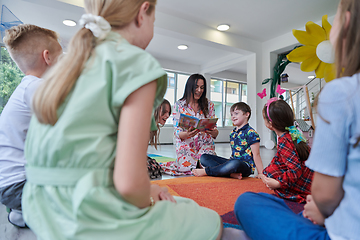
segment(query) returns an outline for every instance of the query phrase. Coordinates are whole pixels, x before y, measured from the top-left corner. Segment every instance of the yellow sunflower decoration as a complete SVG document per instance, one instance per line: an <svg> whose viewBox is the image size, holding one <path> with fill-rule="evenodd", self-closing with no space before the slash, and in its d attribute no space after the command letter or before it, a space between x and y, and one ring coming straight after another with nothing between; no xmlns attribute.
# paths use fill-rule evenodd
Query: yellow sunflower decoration
<svg viewBox="0 0 360 240"><path fill-rule="evenodd" d="M329 40L329 36L331 28L331 26L327 19L327 15L322 16L322 27L310 21L305 24L306 31L297 30L293 30L293 34L299 42L304 45L295 49L288 54L287 57L291 62L301 62L301 70L305 72L310 72L315 70L316 76L318 78L324 78L327 83L335 78L334 53L333 48Z"/></svg>

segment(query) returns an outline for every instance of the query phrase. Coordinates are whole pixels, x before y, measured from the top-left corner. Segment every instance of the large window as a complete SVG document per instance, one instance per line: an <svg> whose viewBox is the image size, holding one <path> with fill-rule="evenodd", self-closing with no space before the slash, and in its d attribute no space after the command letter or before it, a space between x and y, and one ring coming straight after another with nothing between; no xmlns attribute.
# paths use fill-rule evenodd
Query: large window
<svg viewBox="0 0 360 240"><path fill-rule="evenodd" d="M2 112L4 107L8 101L13 92L19 84L24 76L24 75L19 69L15 63L11 58L8 52L5 47L1 46L0 57L0 115Z"/></svg>
<svg viewBox="0 0 360 240"><path fill-rule="evenodd" d="M219 117L218 127L227 126L232 126L230 111L231 106L235 103L240 101L247 102L247 85L243 83L236 82L228 80L216 79L211 79L211 89L210 100L214 103L215 107L215 114L218 119Z"/></svg>
<svg viewBox="0 0 360 240"><path fill-rule="evenodd" d="M224 93L223 89L224 89L223 85L223 81L214 79L211 79L211 83L210 87L211 89L210 96L210 100L214 103L215 111L215 117L219 119L217 123L218 128L223 126L222 115L223 117L223 105Z"/></svg>
<svg viewBox="0 0 360 240"><path fill-rule="evenodd" d="M164 98L168 100L172 106L173 106L175 99L175 85L176 79L175 81L176 76L175 73L167 72L168 80L168 85L166 93L164 97Z"/></svg>
<svg viewBox="0 0 360 240"><path fill-rule="evenodd" d="M187 80L190 75L188 74L177 73L175 72L167 71L168 79L168 85L166 93L164 97L166 99L170 102L171 106L173 107L175 102L182 97L184 92L185 86ZM166 122L166 124L173 124L173 119L171 115Z"/></svg>

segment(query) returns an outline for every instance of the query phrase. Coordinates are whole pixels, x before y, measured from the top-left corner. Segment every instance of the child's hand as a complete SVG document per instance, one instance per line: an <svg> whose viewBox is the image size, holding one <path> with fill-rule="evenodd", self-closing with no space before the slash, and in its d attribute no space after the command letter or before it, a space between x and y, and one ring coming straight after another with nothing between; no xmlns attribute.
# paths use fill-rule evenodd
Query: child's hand
<svg viewBox="0 0 360 240"><path fill-rule="evenodd" d="M263 183L271 190L273 190L281 187L280 182L279 182L276 180L275 179L264 176L262 178Z"/></svg>
<svg viewBox="0 0 360 240"><path fill-rule="evenodd" d="M166 201L170 201L176 203L176 201L170 193L169 193L167 188L165 187L161 187L155 184L151 184L150 189L150 196L153 197L153 198L155 202L164 200Z"/></svg>
<svg viewBox="0 0 360 240"><path fill-rule="evenodd" d="M264 175L261 173L259 173L256 177L256 178L261 179L265 176L266 175Z"/></svg>
<svg viewBox="0 0 360 240"><path fill-rule="evenodd" d="M164 200L169 201L176 203L176 201L173 196L169 193L167 188L165 187L161 187L161 191L162 190L159 195L160 200Z"/></svg>
<svg viewBox="0 0 360 240"><path fill-rule="evenodd" d="M319 210L314 201L312 197L312 195L307 195L306 203L304 207L303 216L313 222L314 224L324 226L325 217L324 219L324 217Z"/></svg>

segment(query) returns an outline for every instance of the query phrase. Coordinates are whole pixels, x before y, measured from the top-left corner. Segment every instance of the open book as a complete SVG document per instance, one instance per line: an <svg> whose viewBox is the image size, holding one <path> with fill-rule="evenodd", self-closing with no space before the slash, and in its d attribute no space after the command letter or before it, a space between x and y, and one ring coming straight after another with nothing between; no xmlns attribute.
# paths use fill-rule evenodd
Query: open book
<svg viewBox="0 0 360 240"><path fill-rule="evenodd" d="M199 119L195 117L183 114L180 114L180 118L178 124L178 126L186 130L187 130L192 127L192 128L197 129L201 131L212 129L215 127L216 127L216 123L218 119L219 118L211 118Z"/></svg>

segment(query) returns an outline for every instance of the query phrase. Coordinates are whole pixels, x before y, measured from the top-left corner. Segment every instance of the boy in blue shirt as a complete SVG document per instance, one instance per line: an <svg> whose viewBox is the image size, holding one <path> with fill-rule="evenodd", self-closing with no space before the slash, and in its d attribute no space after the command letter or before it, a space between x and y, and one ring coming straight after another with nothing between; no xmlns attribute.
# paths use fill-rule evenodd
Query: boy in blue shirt
<svg viewBox="0 0 360 240"><path fill-rule="evenodd" d="M230 110L232 123L235 127L230 134L230 141L232 152L230 159L228 159L214 155L207 154L203 154L200 159L201 165L205 168L201 169L195 169L192 171L195 176L206 176L231 177L241 179L254 173L256 167L259 174L257 178L261 178L263 169L263 164L260 155L260 139L258 133L248 124L251 114L251 109L244 101L233 104Z"/></svg>

